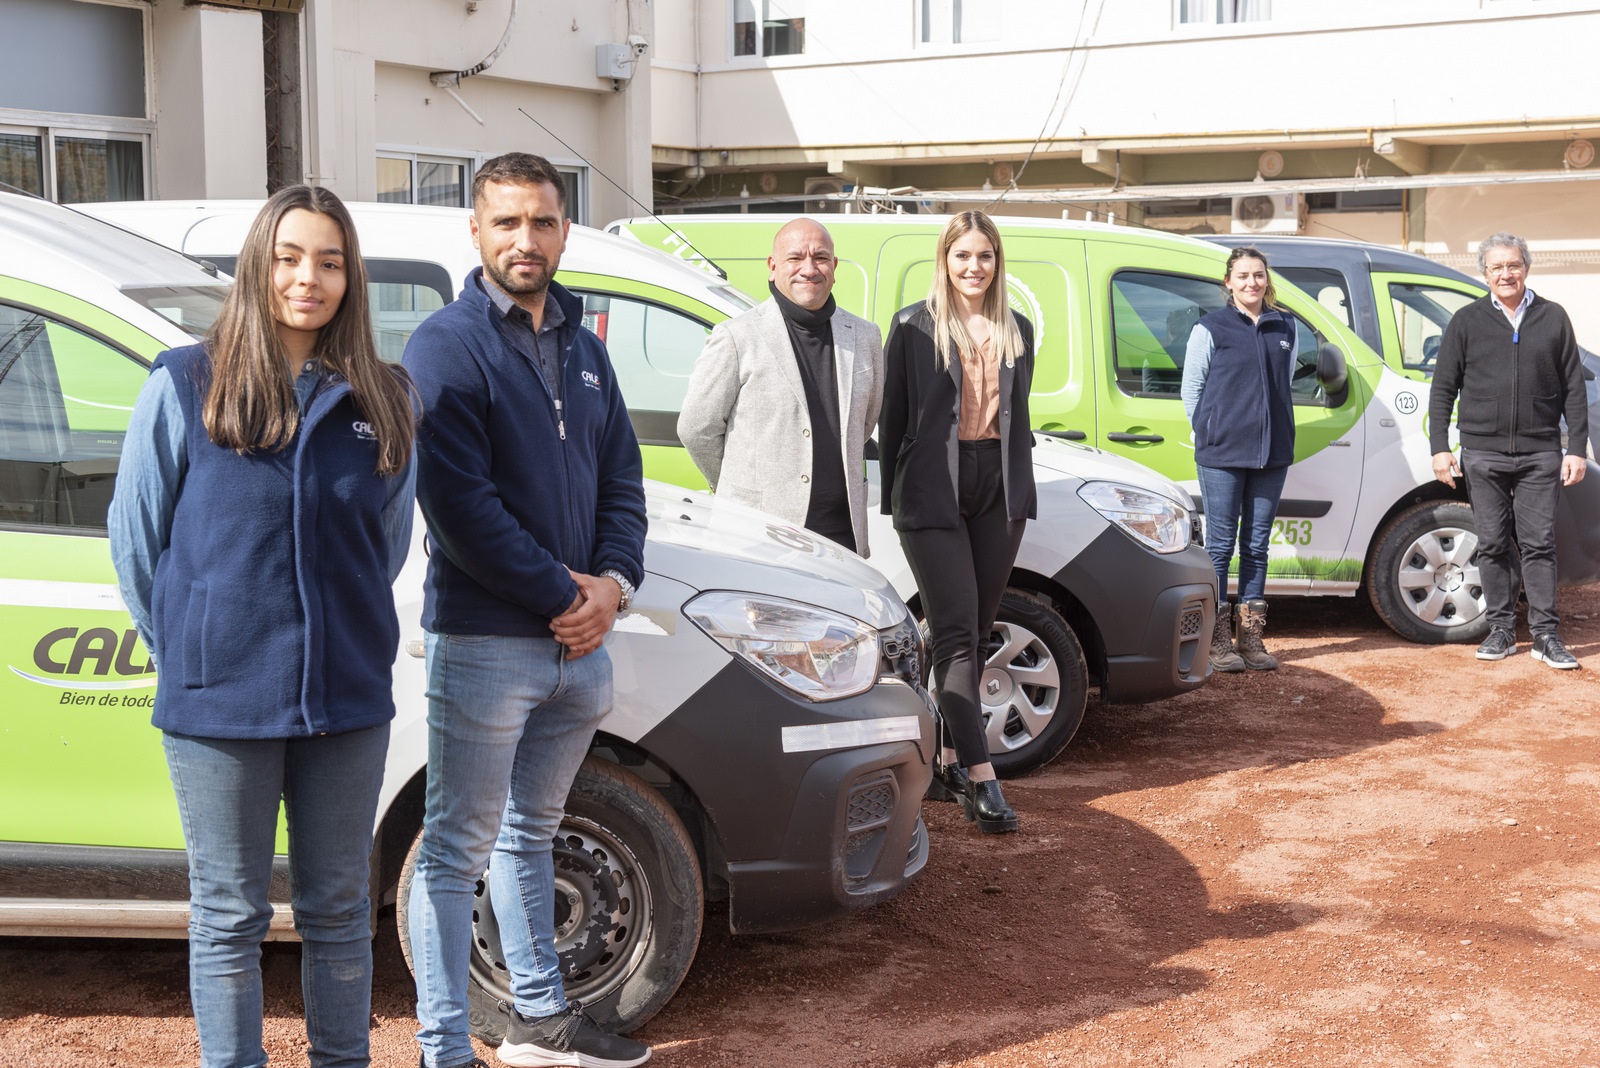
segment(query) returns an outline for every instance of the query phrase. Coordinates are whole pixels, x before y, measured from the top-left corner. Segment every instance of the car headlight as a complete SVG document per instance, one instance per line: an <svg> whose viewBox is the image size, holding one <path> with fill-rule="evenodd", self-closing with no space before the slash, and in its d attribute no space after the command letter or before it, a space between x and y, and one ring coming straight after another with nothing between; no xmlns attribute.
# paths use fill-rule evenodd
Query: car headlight
<svg viewBox="0 0 1600 1068"><path fill-rule="evenodd" d="M1078 489L1079 496L1105 518L1157 553L1165 554L1183 551L1189 543L1191 532L1190 518L1187 509L1169 498L1144 490L1121 484L1105 482L1087 482Z"/></svg>
<svg viewBox="0 0 1600 1068"><path fill-rule="evenodd" d="M735 656L744 659L783 686L811 700L830 700L859 694L871 688L879 676L879 632L863 622L834 611L777 597L730 591L710 591L690 600L682 610L691 621Z"/></svg>

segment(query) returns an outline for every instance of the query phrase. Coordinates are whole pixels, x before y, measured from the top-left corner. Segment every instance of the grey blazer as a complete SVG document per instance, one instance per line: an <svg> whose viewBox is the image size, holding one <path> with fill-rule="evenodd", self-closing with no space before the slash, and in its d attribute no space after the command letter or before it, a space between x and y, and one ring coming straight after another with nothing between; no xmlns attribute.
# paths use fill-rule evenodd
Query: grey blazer
<svg viewBox="0 0 1600 1068"><path fill-rule="evenodd" d="M714 492L801 526L808 513L812 470L811 422L800 372L781 310L770 297L756 308L715 326L694 366L677 426L680 439ZM879 327L840 308L831 317L839 395L840 429L853 532L860 556L868 556L864 446L878 421L883 389L883 352Z"/></svg>

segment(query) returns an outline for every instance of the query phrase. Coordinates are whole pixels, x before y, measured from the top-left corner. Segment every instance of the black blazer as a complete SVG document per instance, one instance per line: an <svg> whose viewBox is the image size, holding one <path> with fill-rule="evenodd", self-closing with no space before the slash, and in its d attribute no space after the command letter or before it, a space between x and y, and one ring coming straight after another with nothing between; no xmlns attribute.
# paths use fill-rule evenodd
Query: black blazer
<svg viewBox="0 0 1600 1068"><path fill-rule="evenodd" d="M924 301L896 312L885 347L885 388L879 423L879 441L882 512L893 515L895 529L954 528L959 524L958 479L961 360L953 357L945 370L939 370L931 311ZM1034 361L1033 327L1029 320L1013 311L1025 346L1014 367L999 366L999 430L1002 447L1002 472L1009 520L1036 519L1037 500L1031 455L1033 440L1028 404Z"/></svg>

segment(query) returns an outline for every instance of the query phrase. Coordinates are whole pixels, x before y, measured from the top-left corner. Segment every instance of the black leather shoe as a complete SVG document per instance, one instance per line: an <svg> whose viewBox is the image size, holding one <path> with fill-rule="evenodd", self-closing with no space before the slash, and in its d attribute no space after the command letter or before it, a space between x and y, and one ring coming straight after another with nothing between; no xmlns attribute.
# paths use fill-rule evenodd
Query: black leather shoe
<svg viewBox="0 0 1600 1068"><path fill-rule="evenodd" d="M1017 831L1018 819L1016 812L1006 801L997 780L988 780L983 782L970 783L968 792L963 796L963 807L968 820L977 822L979 830L984 833L1003 833Z"/></svg>
<svg viewBox="0 0 1600 1068"><path fill-rule="evenodd" d="M925 796L928 800L960 803L968 791L969 781L966 771L958 764L954 762L937 766Z"/></svg>

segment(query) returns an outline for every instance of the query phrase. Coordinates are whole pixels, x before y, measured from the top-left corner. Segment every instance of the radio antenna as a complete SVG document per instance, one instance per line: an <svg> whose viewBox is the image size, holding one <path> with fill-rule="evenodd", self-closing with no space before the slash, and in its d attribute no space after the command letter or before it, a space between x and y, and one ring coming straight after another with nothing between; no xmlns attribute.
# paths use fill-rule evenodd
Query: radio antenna
<svg viewBox="0 0 1600 1068"><path fill-rule="evenodd" d="M727 272L693 245L684 234L669 225L649 207L637 200L633 195L603 172L594 164L520 106L516 109L555 140L570 153L582 161L657 222L678 238L721 278L726 281L728 277Z"/></svg>

